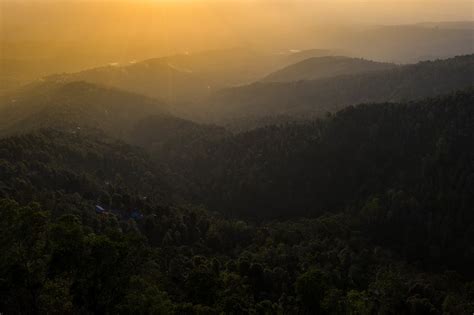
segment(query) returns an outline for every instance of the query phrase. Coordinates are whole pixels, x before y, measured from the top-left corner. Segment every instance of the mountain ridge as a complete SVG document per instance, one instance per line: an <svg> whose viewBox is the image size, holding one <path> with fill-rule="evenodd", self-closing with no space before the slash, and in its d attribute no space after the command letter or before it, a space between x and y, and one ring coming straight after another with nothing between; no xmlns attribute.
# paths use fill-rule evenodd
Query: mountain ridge
<svg viewBox="0 0 474 315"><path fill-rule="evenodd" d="M215 113L217 119L232 117L261 116L270 113L274 115L302 115L315 114L320 116L358 103L414 100L446 93L454 90L466 88L473 85L474 61L474 54L447 59L421 62L392 69L354 75L346 75L325 79L291 82L256 82L252 84L218 91L208 100L210 111Z"/></svg>
<svg viewBox="0 0 474 315"><path fill-rule="evenodd" d="M85 132L87 130L101 130L110 136L124 140L130 143L142 143L147 139L146 143L150 145L154 142L159 143L166 143L176 138L175 133L181 135L181 141L190 141L195 138L189 130L194 130L198 134L216 132L216 134L225 133L224 129L213 126L198 124L175 116L169 113L169 105L145 96L115 88L101 86L83 81L76 82L54 83L46 81L28 87L2 98L4 106L0 106L0 135L7 136L47 128L63 129L73 133ZM149 123L149 118L153 118L153 123ZM144 130L142 126L147 126L149 130ZM147 135L143 140L139 137ZM183 136L189 134L189 139ZM154 134L150 138L150 133Z"/></svg>
<svg viewBox="0 0 474 315"><path fill-rule="evenodd" d="M288 82L304 80L313 80L344 75L351 75L374 71L391 69L396 67L396 64L377 62L361 58L353 58L342 56L326 56L324 57L312 57L283 68L267 75L260 81L265 82Z"/></svg>

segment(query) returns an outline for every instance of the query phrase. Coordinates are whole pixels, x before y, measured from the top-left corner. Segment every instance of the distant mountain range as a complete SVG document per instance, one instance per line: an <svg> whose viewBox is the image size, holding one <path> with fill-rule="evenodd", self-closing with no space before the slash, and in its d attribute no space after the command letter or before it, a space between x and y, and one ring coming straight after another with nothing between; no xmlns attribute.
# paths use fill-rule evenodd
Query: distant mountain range
<svg viewBox="0 0 474 315"><path fill-rule="evenodd" d="M134 53L118 48L127 43L113 43L115 49L94 53L94 48L80 40L76 42L66 42L56 39L33 41L25 41L17 38L1 39L2 55L0 59L0 92L19 86L37 78L63 72L75 73L73 80L84 80L102 84L114 83L116 87L128 88L127 81L133 81L138 93L145 91L150 96L168 97L172 100L193 99L194 95L187 92L182 92L180 81L183 74L184 82L182 86L186 87L189 74L185 72L190 69L200 81L196 88L199 94L207 94L199 88L210 86L212 90L230 85L245 84L260 79L269 73L294 63L316 56L341 55L387 62L404 63L412 63L430 59L445 58L474 53L474 21L454 21L452 22L430 22L406 25L376 25L360 27L354 25L350 27L321 25L315 25L303 30L302 41L288 42L288 35L279 38L287 44L249 43L236 42L236 46L247 48L213 50L215 51L184 53L177 55L152 59L145 62L152 64L161 63L163 74L158 76L157 81L147 82L149 75L143 74L144 81L136 82L140 76L127 79L114 68L117 73L111 76L109 67L98 67L110 63L120 62L119 69L126 68L135 59L139 60L161 54L144 53L146 46ZM96 71L82 73L80 69L99 68L106 73L96 79L92 78ZM310 47L321 47L326 49L310 49ZM129 68L125 72L135 72Z"/></svg>
<svg viewBox="0 0 474 315"><path fill-rule="evenodd" d="M212 126L195 123L187 119L231 127L233 131L241 131L260 126L287 121L292 119L321 117L328 112L334 112L350 105L363 103L408 101L434 96L473 86L474 54L444 60L428 61L410 65L399 65L339 56L312 57L297 61L308 56L327 53L327 51L314 50L306 52L295 52L275 57L280 65L293 62L251 84L220 89L217 86L232 85L233 80L248 80L258 74L241 74L235 68L242 66L244 52L240 52L240 64L231 64L233 52L225 56L220 52L211 52L197 56L177 56L139 62L125 66L111 66L93 69L78 73L50 76L3 95L0 99L0 136L54 125L68 128L86 126L101 129L114 136L146 144L161 143L162 135L176 139L180 137L195 139L194 134L224 134L223 130L214 130ZM247 65L257 60L247 54ZM210 81L219 82L214 89L208 85ZM211 59L215 60L213 66L207 64ZM230 75L230 69L234 69L235 76Z"/></svg>
<svg viewBox="0 0 474 315"><path fill-rule="evenodd" d="M210 107L209 112L215 115L215 119L255 116L278 115L319 115L336 111L352 104L380 102L393 102L419 99L437 95L468 87L473 85L474 61L474 55L467 55L444 60L428 61L415 64L395 67L389 69L350 75L344 75L316 80L312 80L292 82L257 82L249 85L221 90L215 93L207 102ZM293 77L306 77L312 74L303 66L301 74L293 73ZM369 62L369 69L373 68L373 64Z"/></svg>
<svg viewBox="0 0 474 315"><path fill-rule="evenodd" d="M337 44L339 48L350 52L350 56L356 56L368 59L382 61L400 63L413 63L425 60L429 60L451 58L457 55L474 54L474 32L472 31L474 24L472 21L464 22L440 22L400 25L389 25L371 26L361 29L345 29L334 32L328 32L327 38L321 39L321 45L328 47L333 47Z"/></svg>
<svg viewBox="0 0 474 315"><path fill-rule="evenodd" d="M102 85L114 87L156 98L172 103L193 102L207 96L212 92L222 88L253 82L273 71L310 57L323 56L333 53L327 50L314 50L267 54L244 49L230 49L228 50L217 50L194 54L185 54L159 58L125 64L112 64L107 66L95 68L75 73L67 73L48 76L44 80L56 82L63 82L84 81Z"/></svg>

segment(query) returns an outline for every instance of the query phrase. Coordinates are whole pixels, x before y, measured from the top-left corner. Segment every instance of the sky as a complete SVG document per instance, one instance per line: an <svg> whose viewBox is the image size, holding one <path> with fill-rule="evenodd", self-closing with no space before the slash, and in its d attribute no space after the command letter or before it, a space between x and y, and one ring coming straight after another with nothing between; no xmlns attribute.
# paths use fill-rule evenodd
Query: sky
<svg viewBox="0 0 474 315"><path fill-rule="evenodd" d="M101 0L0 0L1 37L6 38L42 38L70 39L75 36L118 37L138 35L142 36L155 35L167 31L169 36L180 35L180 31L195 33L205 33L210 37L225 31L237 34L254 30L294 28L302 28L314 24L403 24L432 21L474 20L474 1L458 0L132 0L127 1Z"/></svg>
<svg viewBox="0 0 474 315"><path fill-rule="evenodd" d="M338 44L331 43L330 39L347 30L354 31L370 25L385 25L440 21L472 21L474 1L456 0L132 0L0 0L0 58L27 58L34 50L36 58L71 58L90 60L90 64L102 63L113 55L117 59L142 59L171 54L241 46L248 46L273 49L282 47L293 48L307 48Z"/></svg>

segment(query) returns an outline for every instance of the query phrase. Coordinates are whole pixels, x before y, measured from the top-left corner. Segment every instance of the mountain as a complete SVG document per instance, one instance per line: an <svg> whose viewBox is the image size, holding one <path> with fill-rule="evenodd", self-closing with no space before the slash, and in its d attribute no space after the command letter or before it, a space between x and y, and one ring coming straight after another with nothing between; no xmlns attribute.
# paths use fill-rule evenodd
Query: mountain
<svg viewBox="0 0 474 315"><path fill-rule="evenodd" d="M182 54L145 60L138 62L134 61L128 64L113 64L74 73L67 73L48 76L45 80L55 82L64 82L83 81L117 88L164 100L170 103L181 103L194 102L198 99L208 96L211 92L221 88L250 83L277 69L299 61L307 57L318 56L332 53L327 50L314 50L293 52L269 53L237 48L235 49L208 51L192 54ZM179 108L174 108L178 113L187 112Z"/></svg>
<svg viewBox="0 0 474 315"><path fill-rule="evenodd" d="M218 91L202 106L206 107L209 103L209 111L215 114L216 119L252 116L279 115L287 114L296 115L322 115L328 112L333 112L352 104L372 102L394 102L406 100L413 100L433 96L468 87L473 85L474 63L474 55L466 55L444 60L428 61L410 65L396 67L391 69L354 75L348 75L331 78L293 82L259 82L248 85Z"/></svg>
<svg viewBox="0 0 474 315"><path fill-rule="evenodd" d="M62 83L46 81L28 85L17 91L4 96L0 102L0 135L9 135L28 132L45 128L52 128L64 130L73 133L87 133L93 130L99 130L112 137L119 138L128 142L152 145L176 140L178 135L185 134L190 137L181 137L181 142L192 141L201 135L200 130L205 133L224 133L223 129L212 126L200 125L174 116L169 113L169 105L160 101L136 94L85 82Z"/></svg>
<svg viewBox="0 0 474 315"><path fill-rule="evenodd" d="M474 40L473 26L472 22L443 22L397 25L379 25L363 27L353 27L336 30L329 28L325 34L319 36L319 44L328 47L338 47L343 50L349 52L351 56L355 56L373 60L401 63L415 63L420 61L451 58L458 55L474 54L474 48L472 44Z"/></svg>
<svg viewBox="0 0 474 315"><path fill-rule="evenodd" d="M396 65L387 63L382 63L361 59L336 56L331 56L327 57L316 57L307 59L279 70L268 75L260 81L265 82L288 82L304 80L313 80L344 75L351 75L374 71L392 69L396 67Z"/></svg>
<svg viewBox="0 0 474 315"><path fill-rule="evenodd" d="M217 71L224 75L219 75L220 78L230 78L230 84L245 84L259 79L271 72L304 59L317 56L340 55L397 63L412 63L427 59L446 58L473 53L473 21L431 22L408 25L371 25L362 27L357 25L342 26L332 23L328 25L312 21L307 28L290 31L286 29L282 31L271 30L279 35L268 37L268 33L259 35L247 31L248 40L239 39L233 45L261 47L262 52L245 53L243 49L230 49L210 52L185 54L185 49L206 49L202 46L192 48L186 45L178 50L184 53L177 58L191 60L195 58L212 62L214 58L233 58ZM0 58L0 93L8 88L12 88L44 76L64 72L72 73L110 63L119 63L124 67L134 60L143 60L155 56L164 56L166 49L157 42L130 41L129 36L115 41L108 41L106 46L103 39L95 40L89 36L77 37L77 31L70 30L74 32L62 39L51 36L51 32L44 32L50 36L34 40L20 36L3 36L0 40L2 51ZM20 27L16 24L4 23L4 34L26 31L32 27L26 19L24 27ZM168 92L162 93L161 97L171 96L180 99L184 95ZM320 47L329 47L332 51L310 50L316 44ZM239 56L246 60L242 63ZM335 53L331 48L338 48ZM210 66L208 73L212 73Z"/></svg>
<svg viewBox="0 0 474 315"><path fill-rule="evenodd" d="M176 101L177 97L182 94L187 95L205 95L208 89L207 83L200 78L193 70L173 64L164 59L154 59L122 66L115 64L74 73L53 75L45 78L46 80L54 82L68 82L83 81L121 89L155 98L166 100L167 102Z"/></svg>
<svg viewBox="0 0 474 315"><path fill-rule="evenodd" d="M292 49L292 50L280 52L278 54L282 60L281 65L283 67L291 65L307 59L320 57L335 56L342 55L347 56L348 52L336 49L303 49L305 50Z"/></svg>
<svg viewBox="0 0 474 315"><path fill-rule="evenodd" d="M31 130L47 127L68 128L89 128L100 129L117 136L126 135L135 123L147 116L153 114L166 115L166 104L139 95L121 91L116 89L98 86L90 83L83 82L59 83L46 82L33 84L2 98L1 113L0 117L1 133L27 132Z"/></svg>
<svg viewBox="0 0 474 315"><path fill-rule="evenodd" d="M383 60L405 63L439 59L451 58L457 55L474 54L474 48L472 44L474 40L474 35L472 31L472 23L469 25L458 24L457 28L448 23L444 24L440 23L437 27L432 28L423 26L411 25L385 26L375 28L364 33L359 34L352 43L355 47L354 52L370 58L372 57L383 56Z"/></svg>
<svg viewBox="0 0 474 315"><path fill-rule="evenodd" d="M446 29L469 30L474 30L474 21L446 21L444 22L429 22L419 23L415 25L426 27L429 28Z"/></svg>

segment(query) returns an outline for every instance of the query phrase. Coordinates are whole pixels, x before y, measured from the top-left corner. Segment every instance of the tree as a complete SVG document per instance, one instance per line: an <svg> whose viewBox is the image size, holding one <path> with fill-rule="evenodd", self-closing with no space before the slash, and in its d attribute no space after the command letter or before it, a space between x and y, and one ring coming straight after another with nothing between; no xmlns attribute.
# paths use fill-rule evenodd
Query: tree
<svg viewBox="0 0 474 315"><path fill-rule="evenodd" d="M320 270L316 268L313 268L308 271L300 275L296 281L296 291L297 295L301 302L303 308L310 312L319 312L321 308L321 303L324 297L326 291L328 287L326 277L324 273Z"/></svg>

